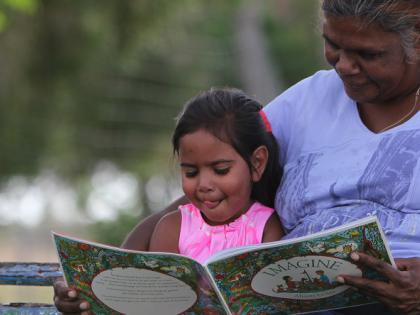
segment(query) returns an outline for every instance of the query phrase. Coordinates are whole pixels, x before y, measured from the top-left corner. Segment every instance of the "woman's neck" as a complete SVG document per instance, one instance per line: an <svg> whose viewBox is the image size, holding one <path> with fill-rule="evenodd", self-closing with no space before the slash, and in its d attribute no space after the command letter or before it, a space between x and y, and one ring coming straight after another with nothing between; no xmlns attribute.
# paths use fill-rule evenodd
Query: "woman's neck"
<svg viewBox="0 0 420 315"><path fill-rule="evenodd" d="M379 133L393 128L403 123L411 118L419 111L420 108L419 97L415 97L420 87L416 87L413 91L403 97L395 98L389 101L377 103L359 103L357 104L360 117L363 122L368 129L375 133Z"/></svg>

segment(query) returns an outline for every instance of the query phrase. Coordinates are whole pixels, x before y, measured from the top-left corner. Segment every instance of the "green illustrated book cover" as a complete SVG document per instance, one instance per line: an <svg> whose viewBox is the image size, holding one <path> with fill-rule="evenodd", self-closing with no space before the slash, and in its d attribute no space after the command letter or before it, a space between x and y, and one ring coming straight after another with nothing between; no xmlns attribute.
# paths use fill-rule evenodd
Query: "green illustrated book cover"
<svg viewBox="0 0 420 315"><path fill-rule="evenodd" d="M373 270L354 264L349 256L352 251L365 252L395 266L383 233L376 217L369 217L343 226L304 237L294 239L237 248L219 253L212 257L203 265L187 257L176 254L131 251L66 236L52 232L64 275L68 285L78 288L81 297L89 302L95 314L182 315L245 314L249 315L266 314L296 314L349 307L373 303L373 299L335 281L338 274L348 274L374 279L381 279L380 275Z"/></svg>

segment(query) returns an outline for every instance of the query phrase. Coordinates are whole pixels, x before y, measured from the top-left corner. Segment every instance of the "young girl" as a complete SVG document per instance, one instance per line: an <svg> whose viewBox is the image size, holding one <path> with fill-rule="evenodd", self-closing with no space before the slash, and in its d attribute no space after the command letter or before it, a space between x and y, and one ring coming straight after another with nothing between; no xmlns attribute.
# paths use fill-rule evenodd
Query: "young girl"
<svg viewBox="0 0 420 315"><path fill-rule="evenodd" d="M202 262L216 252L229 248L278 240L283 234L279 220L273 209L275 192L278 186L280 178L277 147L268 122L261 110L262 106L239 90L229 89L212 89L191 99L186 105L178 120L172 139L173 149L179 159L182 177L182 188L190 203L179 207L177 211L168 214L159 221L151 238L150 251L163 251L183 254Z"/></svg>

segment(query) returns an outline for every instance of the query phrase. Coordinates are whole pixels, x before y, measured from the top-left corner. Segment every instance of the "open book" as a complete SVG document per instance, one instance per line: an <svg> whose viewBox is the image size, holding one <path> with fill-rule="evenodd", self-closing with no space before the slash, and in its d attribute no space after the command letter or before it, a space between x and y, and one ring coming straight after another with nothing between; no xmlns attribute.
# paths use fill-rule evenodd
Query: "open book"
<svg viewBox="0 0 420 315"><path fill-rule="evenodd" d="M68 285L78 288L81 297L89 302L95 314L169 315L180 314L188 315L199 314L293 314L348 307L376 302L371 298L335 281L336 276L340 274L348 274L372 278L381 279L380 275L373 270L352 263L349 256L352 251L361 251L379 258L395 266L381 228L376 217L369 217L340 227L295 239L242 247L224 251L215 255L203 265L185 256L168 253L130 251L65 236L52 232L64 275Z"/></svg>

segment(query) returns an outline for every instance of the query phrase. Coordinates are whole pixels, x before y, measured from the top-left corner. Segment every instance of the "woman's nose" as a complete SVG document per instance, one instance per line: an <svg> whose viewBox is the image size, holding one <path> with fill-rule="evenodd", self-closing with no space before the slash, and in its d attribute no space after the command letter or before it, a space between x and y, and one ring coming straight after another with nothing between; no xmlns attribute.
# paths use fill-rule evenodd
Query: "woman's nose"
<svg viewBox="0 0 420 315"><path fill-rule="evenodd" d="M352 54L347 52L343 50L337 52L337 59L335 64L334 67L339 74L342 75L353 75L357 74L360 70L356 60Z"/></svg>

